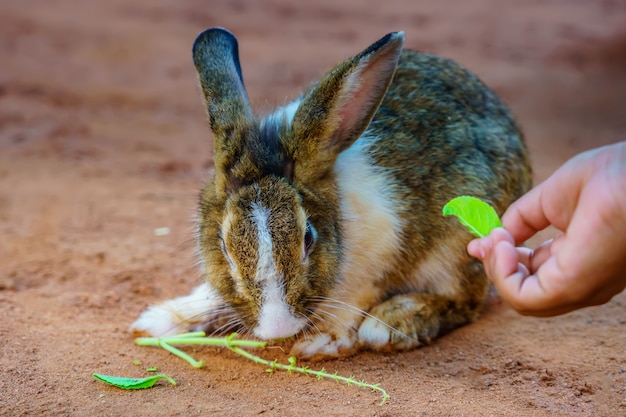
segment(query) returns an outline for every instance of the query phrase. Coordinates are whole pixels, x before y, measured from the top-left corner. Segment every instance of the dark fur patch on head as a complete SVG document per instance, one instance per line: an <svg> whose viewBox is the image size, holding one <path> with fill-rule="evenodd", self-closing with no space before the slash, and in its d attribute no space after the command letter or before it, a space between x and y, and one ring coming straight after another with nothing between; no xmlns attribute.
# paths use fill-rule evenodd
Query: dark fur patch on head
<svg viewBox="0 0 626 417"><path fill-rule="evenodd" d="M250 185L257 182L262 178L269 176L283 177L291 181L293 173L293 161L286 154L281 141L281 136L286 132L286 125L275 118L271 117L264 120L259 124L253 124L244 128L240 128L233 136L241 138L229 142L230 148L225 156L221 170L226 173L228 180L227 185L229 192L233 192L243 186Z"/></svg>
<svg viewBox="0 0 626 417"><path fill-rule="evenodd" d="M286 178L287 180L291 180L293 168L293 161L287 156L282 144L281 137L286 133L286 122L275 117L268 117L261 122L260 127L260 134L256 144L249 144L254 156L255 161L264 175L272 175Z"/></svg>

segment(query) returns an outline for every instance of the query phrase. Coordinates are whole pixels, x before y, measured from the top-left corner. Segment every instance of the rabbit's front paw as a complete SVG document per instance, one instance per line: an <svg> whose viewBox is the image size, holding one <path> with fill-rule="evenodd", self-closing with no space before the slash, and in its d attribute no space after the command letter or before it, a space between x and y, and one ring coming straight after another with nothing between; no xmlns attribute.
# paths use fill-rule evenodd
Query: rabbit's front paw
<svg viewBox="0 0 626 417"><path fill-rule="evenodd" d="M350 356L356 353L356 332L349 332L348 334L320 333L313 335L308 335L299 339L291 349L291 354L299 358L305 359L318 360L329 359Z"/></svg>
<svg viewBox="0 0 626 417"><path fill-rule="evenodd" d="M146 335L159 337L177 334L185 331L185 329L181 330L179 327L180 324L175 314L166 305L155 305L157 306L152 306L142 312L138 319L130 326L129 330L136 335Z"/></svg>
<svg viewBox="0 0 626 417"><path fill-rule="evenodd" d="M131 332L137 334L146 334L152 336L163 336L204 329L206 321L213 323L218 321L213 317L223 311L223 303L213 290L206 283L197 287L191 294L168 300L156 305L151 306L143 312L139 317L130 327Z"/></svg>

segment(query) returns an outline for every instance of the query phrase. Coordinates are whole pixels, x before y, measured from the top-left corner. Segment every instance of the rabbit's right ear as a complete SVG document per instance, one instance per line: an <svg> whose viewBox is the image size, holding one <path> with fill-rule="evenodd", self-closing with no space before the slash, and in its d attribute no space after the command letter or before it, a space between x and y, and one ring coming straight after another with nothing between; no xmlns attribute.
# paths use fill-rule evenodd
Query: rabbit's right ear
<svg viewBox="0 0 626 417"><path fill-rule="evenodd" d="M193 59L202 91L212 131L214 135L214 143L213 150L218 191L223 191L229 187L229 180L226 174L235 162L233 157L245 147L245 138L256 129L254 117L244 85L239 61L237 40L232 33L222 28L212 28L201 33L196 39L193 46Z"/></svg>
<svg viewBox="0 0 626 417"><path fill-rule="evenodd" d="M339 153L352 145L366 130L387 91L395 72L405 38L403 32L394 32L385 36L357 55L344 61L329 72L305 94L293 118L292 127L296 140L286 144L287 151L295 161L295 176L304 181L314 181L319 177L323 177L332 167Z"/></svg>

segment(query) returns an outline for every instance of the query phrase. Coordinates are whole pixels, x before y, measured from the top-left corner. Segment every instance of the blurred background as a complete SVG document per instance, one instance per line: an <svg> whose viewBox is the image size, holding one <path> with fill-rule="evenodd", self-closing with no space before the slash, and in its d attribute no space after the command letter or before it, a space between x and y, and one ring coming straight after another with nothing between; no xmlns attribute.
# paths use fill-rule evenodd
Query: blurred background
<svg viewBox="0 0 626 417"><path fill-rule="evenodd" d="M162 149L172 158L207 157L208 142L190 57L190 47L197 33L210 26L225 26L238 36L244 76L252 101L261 112L295 97L301 89L336 62L358 51L389 31L405 30L408 47L449 56L475 72L507 101L518 117L527 134L539 177L545 176L544 166L555 152L561 159L587 147L623 140L626 123L626 22L626 8L624 0L578 1L574 0L526 1L509 0L435 1L391 0L383 2L318 0L299 4L288 1L217 0L84 2L73 0L41 1L2 1L0 60L0 131L3 154L36 150L70 154L77 158L96 158L115 152L114 158L137 146ZM189 161L194 168L198 160Z"/></svg>

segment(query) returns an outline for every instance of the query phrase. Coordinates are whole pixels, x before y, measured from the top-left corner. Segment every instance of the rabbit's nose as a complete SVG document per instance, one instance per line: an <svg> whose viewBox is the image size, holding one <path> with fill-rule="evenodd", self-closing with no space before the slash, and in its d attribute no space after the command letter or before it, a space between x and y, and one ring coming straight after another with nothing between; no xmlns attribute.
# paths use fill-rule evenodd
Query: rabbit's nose
<svg viewBox="0 0 626 417"><path fill-rule="evenodd" d="M254 335L262 340L270 340L290 337L302 330L306 323L306 319L302 317L297 317L292 314L291 309L284 299L276 299L274 300L268 300L261 306L261 310L258 321L258 325L253 330Z"/></svg>

